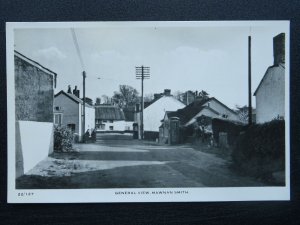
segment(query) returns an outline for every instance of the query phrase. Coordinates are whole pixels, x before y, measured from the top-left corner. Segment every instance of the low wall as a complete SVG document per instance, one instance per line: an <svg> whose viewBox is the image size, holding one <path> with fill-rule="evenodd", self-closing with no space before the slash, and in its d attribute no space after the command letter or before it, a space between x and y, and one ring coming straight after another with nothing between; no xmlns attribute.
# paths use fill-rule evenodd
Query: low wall
<svg viewBox="0 0 300 225"><path fill-rule="evenodd" d="M16 178L26 173L41 161L46 158L49 154L53 152L53 123L45 122L23 121L17 121L16 124Z"/></svg>

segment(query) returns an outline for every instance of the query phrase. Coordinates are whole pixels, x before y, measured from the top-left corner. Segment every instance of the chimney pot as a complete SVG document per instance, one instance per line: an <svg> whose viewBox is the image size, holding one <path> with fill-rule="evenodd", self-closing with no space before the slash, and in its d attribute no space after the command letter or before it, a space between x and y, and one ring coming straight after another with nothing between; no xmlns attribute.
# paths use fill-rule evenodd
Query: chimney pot
<svg viewBox="0 0 300 225"><path fill-rule="evenodd" d="M72 94L71 87L71 85L68 85L68 89L67 93Z"/></svg>

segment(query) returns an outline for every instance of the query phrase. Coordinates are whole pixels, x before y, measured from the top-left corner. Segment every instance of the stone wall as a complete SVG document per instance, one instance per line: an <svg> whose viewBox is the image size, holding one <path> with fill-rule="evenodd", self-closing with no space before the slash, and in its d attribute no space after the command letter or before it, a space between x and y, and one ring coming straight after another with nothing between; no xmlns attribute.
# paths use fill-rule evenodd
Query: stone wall
<svg viewBox="0 0 300 225"><path fill-rule="evenodd" d="M16 120L32 121L43 122L53 122L53 81L54 83L53 75L45 73L45 72L25 61L21 59L17 56L15 56L15 96L16 116Z"/></svg>
<svg viewBox="0 0 300 225"><path fill-rule="evenodd" d="M46 158L53 150L53 113L54 75L40 69L38 63L36 67L33 61L31 65L30 60L21 58L16 55L14 56L15 68L15 106L16 124L15 128L16 135L15 140L16 162L16 178L17 178L27 172L42 160Z"/></svg>

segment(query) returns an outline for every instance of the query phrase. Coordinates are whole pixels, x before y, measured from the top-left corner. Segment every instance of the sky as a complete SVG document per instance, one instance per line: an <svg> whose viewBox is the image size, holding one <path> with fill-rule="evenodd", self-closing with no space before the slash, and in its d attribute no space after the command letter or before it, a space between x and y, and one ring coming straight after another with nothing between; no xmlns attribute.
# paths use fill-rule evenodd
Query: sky
<svg viewBox="0 0 300 225"><path fill-rule="evenodd" d="M130 22L119 26L106 26L93 27L75 26L74 30L76 35L83 62L83 66L76 51L71 31L74 26L70 23L63 27L39 28L19 28L14 30L14 48L21 53L57 73L57 86L55 92L62 90L67 91L67 87L71 84L72 90L76 84L82 93L82 71L86 70L86 96L94 99L103 95L112 96L121 84L129 85L141 92L141 81L135 78L135 66L150 66L150 79L144 81L144 94L162 93L164 89L171 89L171 92L193 90L204 90L209 93L211 97L215 97L233 109L236 105L243 106L248 103L248 37L251 33L252 41L252 94L255 91L267 68L273 64L273 37L286 30L282 27L274 25L270 26L223 26L186 26L182 23L170 26L161 26L157 24L142 26L130 26ZM253 97L254 106L255 108L255 97Z"/></svg>

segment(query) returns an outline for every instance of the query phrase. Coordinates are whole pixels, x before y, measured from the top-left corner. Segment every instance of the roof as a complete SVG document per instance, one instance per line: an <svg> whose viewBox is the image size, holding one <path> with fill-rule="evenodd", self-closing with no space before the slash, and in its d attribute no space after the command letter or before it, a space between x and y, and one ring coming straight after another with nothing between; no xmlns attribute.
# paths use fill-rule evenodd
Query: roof
<svg viewBox="0 0 300 225"><path fill-rule="evenodd" d="M210 107L203 105L206 103L212 100L214 100L216 101L224 107L226 108L235 114L238 114L215 98L213 97L212 97L213 98L209 98L200 100L196 100L182 109L180 109L176 111L167 111L166 113L169 118L172 117L178 117L180 120L181 124L185 124L188 122L200 112L205 109L207 109L217 114L219 114L218 112Z"/></svg>
<svg viewBox="0 0 300 225"><path fill-rule="evenodd" d="M61 90L61 91L54 95L54 97L56 97L62 94L69 98L75 102L79 104L83 104L83 100L82 100L73 94L67 93L65 91ZM85 103L86 107L89 107L94 108L94 106L89 105L91 104Z"/></svg>
<svg viewBox="0 0 300 225"><path fill-rule="evenodd" d="M46 73L50 75L54 76L55 82L54 86L56 87L56 83L57 73L56 73L49 69L43 66L37 62L27 57L19 52L15 50L14 51L14 55L30 64L36 67Z"/></svg>
<svg viewBox="0 0 300 225"><path fill-rule="evenodd" d="M280 65L275 65L268 67L268 68L265 73L258 86L255 91L253 95L256 96L256 94L260 88L268 73L270 69L277 68L277 67L281 67L285 68L284 64L278 64Z"/></svg>
<svg viewBox="0 0 300 225"><path fill-rule="evenodd" d="M125 120L124 112L119 107L110 105L97 105L99 106L95 106L95 119L108 120Z"/></svg>
<svg viewBox="0 0 300 225"><path fill-rule="evenodd" d="M180 100L176 98L172 95L166 95L162 94L162 95L156 98L149 102L144 102L144 109L145 109L157 101L163 97L170 97L185 105L186 105L185 103Z"/></svg>
<svg viewBox="0 0 300 225"><path fill-rule="evenodd" d="M220 104L227 109L232 112L232 113L237 115L238 113L224 104L214 97L210 98L212 101L212 99L216 101Z"/></svg>

